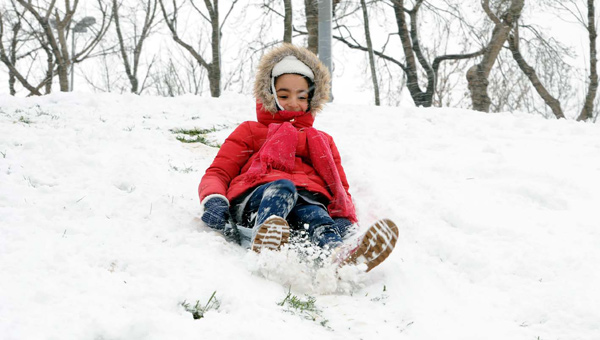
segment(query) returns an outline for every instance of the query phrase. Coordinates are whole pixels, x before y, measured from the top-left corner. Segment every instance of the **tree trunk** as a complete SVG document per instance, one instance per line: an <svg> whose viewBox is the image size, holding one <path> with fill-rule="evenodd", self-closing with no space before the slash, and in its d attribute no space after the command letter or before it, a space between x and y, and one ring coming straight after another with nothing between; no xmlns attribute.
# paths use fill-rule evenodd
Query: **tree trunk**
<svg viewBox="0 0 600 340"><path fill-rule="evenodd" d="M413 44L406 20L404 2L403 0L396 0L392 2L398 27L398 33L400 37L406 61L406 68L404 69L407 79L406 85L413 100L415 105L428 107L432 104L433 92L429 95L422 91L419 85L417 64L414 53Z"/></svg>
<svg viewBox="0 0 600 340"><path fill-rule="evenodd" d="M59 51L55 51L55 55L57 60L58 66L59 87L61 92L70 92L69 81L69 71L72 61L72 57L69 51L66 35L66 30L71 24L72 12L68 12L62 20L58 17L58 13L57 11L56 16L57 28L56 26L57 36L57 40L59 47ZM75 34L73 31L71 34Z"/></svg>
<svg viewBox="0 0 600 340"><path fill-rule="evenodd" d="M305 4L306 25L308 34L307 44L307 48L313 53L318 54L318 0L304 0Z"/></svg>
<svg viewBox="0 0 600 340"><path fill-rule="evenodd" d="M214 0L213 6L213 10L211 13L212 37L212 61L208 70L209 84L212 97L220 97L221 93L221 60L220 43L221 39L219 19L218 0Z"/></svg>
<svg viewBox="0 0 600 340"><path fill-rule="evenodd" d="M284 4L285 11L284 24L284 34L283 41L286 43L292 43L293 17L292 5L291 0L283 0Z"/></svg>
<svg viewBox="0 0 600 340"><path fill-rule="evenodd" d="M54 60L52 52L48 44L44 43L43 42L42 46L45 52L46 52L47 58L46 60L47 66L46 76L44 82L45 94L50 94L52 90L52 84L54 73Z"/></svg>
<svg viewBox="0 0 600 340"><path fill-rule="evenodd" d="M536 72L524 59L519 48L519 43L518 24L514 30L515 30L514 34L508 37L509 47L515 60L522 71L529 79L535 89L558 119L565 118L564 114L562 110L560 101L558 100L549 93L539 79Z"/></svg>
<svg viewBox="0 0 600 340"><path fill-rule="evenodd" d="M491 70L496 61L498 55L507 38L510 28L502 23L498 23L495 27L492 34L492 37L486 48L486 51L480 63L469 68L467 72L468 89L470 90L472 99L472 106L474 110L485 112L489 112L491 101L488 94L488 86L489 84L488 77Z"/></svg>
<svg viewBox="0 0 600 340"><path fill-rule="evenodd" d="M489 107L491 103L488 93L488 76L502 48L508 37L508 34L512 28L514 23L517 22L524 5L524 0L512 0L510 7L502 16L502 21L492 13L489 7L489 0L482 0L482 6L487 15L495 24L492 35L482 59L480 63L469 68L466 75L468 83L468 87L471 93L472 102L472 106L474 110L485 112L489 112Z"/></svg>
<svg viewBox="0 0 600 340"><path fill-rule="evenodd" d="M69 76L68 68L70 64L70 56L68 50L64 33L65 33L65 29L70 23L70 17L65 17L62 21L57 16L56 21L57 25L56 29L58 38L54 36L53 30L50 26L48 21L45 17L41 17L33 8L30 4L28 6L24 4L23 0L19 0L30 12L36 16L45 33L52 50L57 67L57 73L59 80L59 87L61 92L69 92ZM49 9L50 12L53 9Z"/></svg>
<svg viewBox="0 0 600 340"><path fill-rule="evenodd" d="M21 27L20 22L19 22L13 26L13 34L11 40L10 51L9 55L10 61L12 65L16 65L17 57L17 53L18 33ZM9 69L9 90L11 95L14 96L16 95L15 82L16 84L16 76L13 71Z"/></svg>
<svg viewBox="0 0 600 340"><path fill-rule="evenodd" d="M367 44L369 61L374 92L375 100L375 105L378 106L380 105L380 99L379 88L374 58L373 48L371 38L369 26L369 19L366 5L365 0L361 0L361 5L364 19L364 23L365 35Z"/></svg>
<svg viewBox="0 0 600 340"><path fill-rule="evenodd" d="M153 23L155 18L157 7L157 0L148 0L144 4L143 10L145 15L141 33L137 34L137 22L134 27L133 38L133 56L130 63L130 57L127 53L127 47L125 44L125 39L122 31L119 10L119 5L116 0L112 0L112 13L115 23L115 28L117 35L122 61L131 86L131 92L137 94L144 90L144 82L142 82L142 87L140 90L140 82L138 78L138 71L140 58L144 42L148 38L151 33ZM139 8L134 8L132 13L131 9L128 14L136 13Z"/></svg>
<svg viewBox="0 0 600 340"><path fill-rule="evenodd" d="M580 114L577 120L580 121L584 121L593 118L594 100L595 99L598 87L597 60L596 42L597 34L595 27L595 11L594 0L588 0L588 25L587 29L589 34L590 48L590 77L589 75L590 82L584 105Z"/></svg>
<svg viewBox="0 0 600 340"><path fill-rule="evenodd" d="M66 62L65 61L64 63L64 58L60 58L63 59L63 60L58 63L57 71L59 80L59 87L61 92L69 92L69 77L68 66Z"/></svg>
<svg viewBox="0 0 600 340"><path fill-rule="evenodd" d="M131 93L137 93L137 89L138 85L136 76L132 70L126 50L125 44L121 28L119 15L118 10L119 5L117 4L117 0L112 0L112 11L114 19L115 24L115 28L117 35L122 60L125 70L127 76L129 80L131 87Z"/></svg>
<svg viewBox="0 0 600 340"><path fill-rule="evenodd" d="M422 98L429 104L423 105L428 107L432 105L434 93L437 81L437 75L423 53L420 46L420 41L418 35L418 19L417 17L419 9L424 0L417 0L414 5L413 9L409 11L410 23L410 34L412 45L412 49L419 63L426 73L427 79L427 83L425 91L422 91Z"/></svg>

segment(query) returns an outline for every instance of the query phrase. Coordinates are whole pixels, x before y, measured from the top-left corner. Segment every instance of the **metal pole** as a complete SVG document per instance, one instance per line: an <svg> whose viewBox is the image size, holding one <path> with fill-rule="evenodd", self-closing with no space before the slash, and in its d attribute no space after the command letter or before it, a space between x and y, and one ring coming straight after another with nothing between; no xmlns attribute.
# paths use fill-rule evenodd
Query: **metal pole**
<svg viewBox="0 0 600 340"><path fill-rule="evenodd" d="M332 74L332 6L332 0L318 0L318 54L321 61L329 70ZM333 101L332 89L330 95L330 100Z"/></svg>
<svg viewBox="0 0 600 340"><path fill-rule="evenodd" d="M69 87L70 85L70 92L72 92L74 87L73 81L74 83L74 64L75 44L75 31L73 30L71 30L72 37L72 41L71 60L71 66L70 75L71 77Z"/></svg>

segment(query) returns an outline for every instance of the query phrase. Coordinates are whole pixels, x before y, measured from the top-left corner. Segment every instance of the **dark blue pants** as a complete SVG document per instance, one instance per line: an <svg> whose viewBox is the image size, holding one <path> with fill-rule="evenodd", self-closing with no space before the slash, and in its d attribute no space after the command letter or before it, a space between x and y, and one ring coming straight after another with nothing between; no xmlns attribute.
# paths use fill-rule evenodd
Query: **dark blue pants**
<svg viewBox="0 0 600 340"><path fill-rule="evenodd" d="M286 219L292 229L306 229L311 241L321 247L329 246L333 246L341 243L343 234L334 226L335 222L329 215L325 207L320 204L313 204L304 199L299 195L294 183L288 180L283 179L268 183L260 186L252 193L247 202L243 212L244 220L252 227L260 226L268 217L275 215Z"/></svg>

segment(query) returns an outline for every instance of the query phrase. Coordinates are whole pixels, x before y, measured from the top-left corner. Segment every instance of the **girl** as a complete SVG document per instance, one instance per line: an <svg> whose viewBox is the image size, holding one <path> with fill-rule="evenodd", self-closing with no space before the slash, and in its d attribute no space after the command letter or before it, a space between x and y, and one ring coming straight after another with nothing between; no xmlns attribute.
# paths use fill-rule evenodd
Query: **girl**
<svg viewBox="0 0 600 340"><path fill-rule="evenodd" d="M199 185L199 194L204 210L202 220L210 227L227 233L232 223L239 233L241 245L259 252L264 249L277 249L288 241L290 228L307 230L309 239L318 246L333 251L335 260L342 264L351 263L366 263L368 271L383 261L393 249L398 235L397 227L390 220L383 220L370 227L356 244L344 244L343 239L357 220L347 181L338 150L331 136L312 127L316 115L328 100L330 89L330 75L327 69L311 51L288 44L284 44L264 55L259 64L254 89L256 100L257 121L247 121L238 126L225 141L212 164L207 170Z"/></svg>

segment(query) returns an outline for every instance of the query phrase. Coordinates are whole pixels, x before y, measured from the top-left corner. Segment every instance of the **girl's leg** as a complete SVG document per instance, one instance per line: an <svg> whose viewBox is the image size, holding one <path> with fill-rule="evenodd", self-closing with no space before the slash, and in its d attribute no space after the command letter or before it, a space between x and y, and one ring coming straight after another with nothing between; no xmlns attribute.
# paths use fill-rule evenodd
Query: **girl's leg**
<svg viewBox="0 0 600 340"><path fill-rule="evenodd" d="M285 219L288 215L296 203L298 196L294 183L288 180L282 179L266 184L258 188L252 195L245 209L249 214L256 213L256 217L253 227L263 224L268 217L275 215Z"/></svg>
<svg viewBox="0 0 600 340"><path fill-rule="evenodd" d="M288 215L296 203L298 195L294 183L288 180L278 180L259 187L252 193L244 208L243 219L248 228L238 226L242 246L247 247L251 247L254 251L259 251L263 248L275 249L287 241L289 234L289 228L285 219Z"/></svg>
<svg viewBox="0 0 600 340"><path fill-rule="evenodd" d="M320 247L335 248L342 243L342 236L339 230L335 226L335 222L329 215L326 209L321 205L305 204L297 204L291 212L288 219L293 226L308 229L308 233L310 241Z"/></svg>

